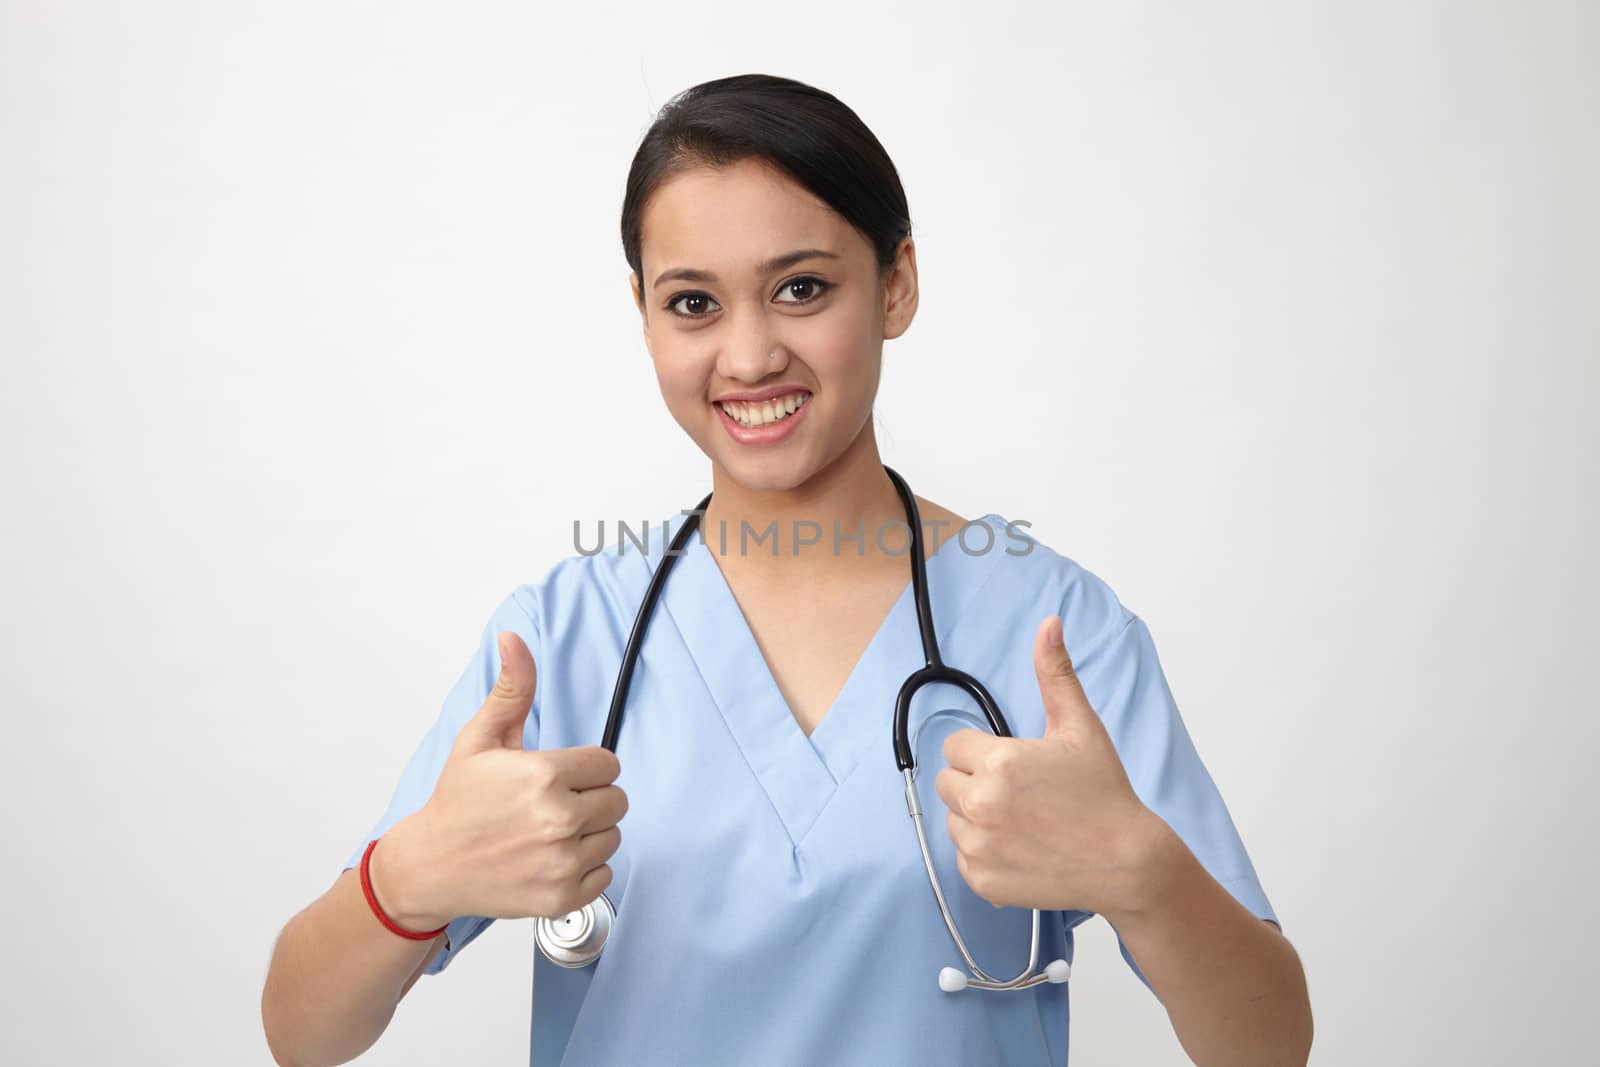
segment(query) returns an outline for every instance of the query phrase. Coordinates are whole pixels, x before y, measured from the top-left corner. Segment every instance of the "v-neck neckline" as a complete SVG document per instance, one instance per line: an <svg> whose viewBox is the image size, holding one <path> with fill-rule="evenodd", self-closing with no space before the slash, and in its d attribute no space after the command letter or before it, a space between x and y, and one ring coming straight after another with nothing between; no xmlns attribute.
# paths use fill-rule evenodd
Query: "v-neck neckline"
<svg viewBox="0 0 1600 1067"><path fill-rule="evenodd" d="M768 662L712 550L697 531L675 562L660 595L660 606L675 625L710 697L796 846L872 744L881 742L885 767L891 767L893 703L904 678L924 665L908 556L905 586L864 647L819 723L808 736L784 698ZM972 521L991 527L988 551L970 553L953 533L926 561L930 608L942 651L948 634L965 617L967 605L994 566L1006 520L994 512ZM679 525L673 524L652 556L652 567L659 566L666 542Z"/></svg>

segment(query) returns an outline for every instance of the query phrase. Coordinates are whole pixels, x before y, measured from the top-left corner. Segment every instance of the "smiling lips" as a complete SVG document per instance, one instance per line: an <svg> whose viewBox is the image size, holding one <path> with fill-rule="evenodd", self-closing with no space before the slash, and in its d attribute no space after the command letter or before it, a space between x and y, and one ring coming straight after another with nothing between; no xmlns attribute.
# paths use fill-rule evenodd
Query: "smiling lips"
<svg viewBox="0 0 1600 1067"><path fill-rule="evenodd" d="M757 428L783 421L810 401L811 394L802 390L758 402L748 402L732 400L724 400L715 402L727 415L740 425L747 428Z"/></svg>

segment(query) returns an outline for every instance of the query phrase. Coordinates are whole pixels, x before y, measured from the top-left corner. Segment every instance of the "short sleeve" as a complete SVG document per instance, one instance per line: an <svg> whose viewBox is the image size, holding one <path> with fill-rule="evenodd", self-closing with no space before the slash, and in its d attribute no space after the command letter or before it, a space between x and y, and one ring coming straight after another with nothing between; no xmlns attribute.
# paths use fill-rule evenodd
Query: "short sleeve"
<svg viewBox="0 0 1600 1067"><path fill-rule="evenodd" d="M537 601L532 586L521 586L508 595L496 608L480 633L478 644L454 686L448 692L438 714L403 769L385 811L345 861L343 870L358 866L369 842L379 837L400 820L420 809L430 796L461 726L479 710L498 678L500 667L497 634L504 629L519 634L538 663L540 655ZM464 916L453 919L446 928L446 947L431 962L424 973L437 974L447 966L455 955L493 922L492 917ZM537 689L524 733L524 748L538 748L539 699Z"/></svg>
<svg viewBox="0 0 1600 1067"><path fill-rule="evenodd" d="M1263 920L1279 924L1221 795L1193 745L1161 667L1153 639L1143 619L1131 613L1110 642L1097 648L1077 672L1090 704L1102 718L1138 797L1176 832L1207 871L1247 909ZM1151 987L1118 934L1120 954L1147 988Z"/></svg>

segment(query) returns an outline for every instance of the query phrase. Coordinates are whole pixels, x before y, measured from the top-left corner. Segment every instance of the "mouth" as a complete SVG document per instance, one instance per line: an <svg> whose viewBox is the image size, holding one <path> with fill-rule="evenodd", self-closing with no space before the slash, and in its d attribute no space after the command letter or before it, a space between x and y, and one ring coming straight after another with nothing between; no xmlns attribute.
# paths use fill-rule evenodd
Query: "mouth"
<svg viewBox="0 0 1600 1067"><path fill-rule="evenodd" d="M743 427L753 429L781 422L791 417L809 402L811 394L803 389L758 402L747 402L730 400L712 401L716 406L731 419Z"/></svg>

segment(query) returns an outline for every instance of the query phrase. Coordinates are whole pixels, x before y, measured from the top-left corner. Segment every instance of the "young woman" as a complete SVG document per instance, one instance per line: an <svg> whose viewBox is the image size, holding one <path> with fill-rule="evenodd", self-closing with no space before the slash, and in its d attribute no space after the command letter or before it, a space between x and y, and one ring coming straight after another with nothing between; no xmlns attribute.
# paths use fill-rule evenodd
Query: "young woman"
<svg viewBox="0 0 1600 1067"><path fill-rule="evenodd" d="M1304 979L1220 796L1188 738L1146 627L1099 578L992 511L972 521L919 496L881 460L871 420L885 342L908 329L919 302L909 211L894 165L858 116L831 95L787 79L749 74L701 84L672 100L643 139L628 179L621 226L632 292L664 402L710 462L711 492L702 512L666 517L650 539L574 554L505 598L378 821L332 888L285 927L263 997L267 1037L281 1063L342 1063L372 1044L418 975L438 973L496 918L539 917L530 1044L533 1064L1065 1064L1072 928L1098 913L1113 923L1129 965L1161 999L1183 1044L1198 1063L1304 1063L1311 1035ZM995 732L977 691L941 680L916 690L900 720L902 683L936 657L975 678L1010 730ZM619 700L621 719L608 714L640 605L652 599ZM671 550L662 529L695 535ZM925 834L906 816L920 806Z"/></svg>

